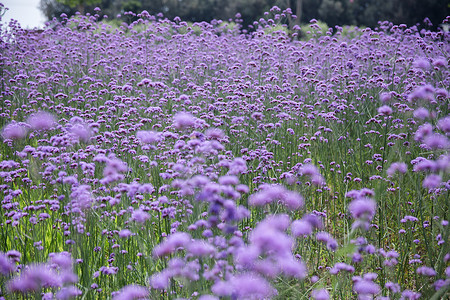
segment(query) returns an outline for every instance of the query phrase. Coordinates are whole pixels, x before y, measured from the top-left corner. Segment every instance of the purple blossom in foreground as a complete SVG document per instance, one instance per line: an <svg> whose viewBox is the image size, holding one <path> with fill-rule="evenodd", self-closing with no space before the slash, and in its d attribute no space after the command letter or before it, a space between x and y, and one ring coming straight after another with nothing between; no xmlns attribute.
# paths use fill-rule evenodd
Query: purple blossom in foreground
<svg viewBox="0 0 450 300"><path fill-rule="evenodd" d="M423 181L423 187L429 189L434 189L440 186L442 180L441 176L440 176L436 174L429 174Z"/></svg>
<svg viewBox="0 0 450 300"><path fill-rule="evenodd" d="M329 292L325 289L315 289L317 290L313 290L312 294L311 292L311 297L315 300L329 300L330 298Z"/></svg>
<svg viewBox="0 0 450 300"><path fill-rule="evenodd" d="M179 248L185 246L190 242L191 238L189 234L182 232L178 232L171 235L164 241L153 249L153 254L155 257L159 257L166 256L174 252Z"/></svg>
<svg viewBox="0 0 450 300"><path fill-rule="evenodd" d="M74 286L64 286L66 287L62 287L56 294L56 299L61 300L65 300L72 299L78 296L80 296L82 295L82 291L76 287Z"/></svg>
<svg viewBox="0 0 450 300"><path fill-rule="evenodd" d="M438 121L438 128L444 132L447 136L450 134L450 116L448 116L443 118Z"/></svg>
<svg viewBox="0 0 450 300"><path fill-rule="evenodd" d="M38 291L42 288L56 288L61 286L61 283L55 271L51 270L48 266L44 265L33 265L27 267L21 272L19 276L13 279L9 282L7 286L9 291L14 292L28 293Z"/></svg>
<svg viewBox="0 0 450 300"><path fill-rule="evenodd" d="M417 267L416 272L417 274L425 276L436 276L436 271L432 268L425 266L423 266L418 268Z"/></svg>
<svg viewBox="0 0 450 300"><path fill-rule="evenodd" d="M16 267L14 261L11 260L8 256L3 253L0 253L0 273L4 275L8 275L14 271Z"/></svg>
<svg viewBox="0 0 450 300"><path fill-rule="evenodd" d="M42 111L33 115L27 119L27 123L30 125L33 130L46 130L50 129L55 126L56 122L56 121L55 117L51 114L47 112L42 112Z"/></svg>
<svg viewBox="0 0 450 300"><path fill-rule="evenodd" d="M292 210L298 209L303 206L303 199L300 194L288 190L280 185L263 185L258 193L252 194L249 198L249 205L256 206L263 206L271 203L275 201L279 201L287 207Z"/></svg>
<svg viewBox="0 0 450 300"><path fill-rule="evenodd" d="M4 139L7 139L16 140L24 138L27 134L27 130L23 125L16 123L10 123L3 128L1 135Z"/></svg>
<svg viewBox="0 0 450 300"><path fill-rule="evenodd" d="M316 236L317 241L323 242L327 247L329 250L334 251L337 249L338 245L338 244L336 241L329 233L323 231L317 233Z"/></svg>
<svg viewBox="0 0 450 300"><path fill-rule="evenodd" d="M193 115L189 113L182 112L178 112L174 117L174 121L173 124L176 129L186 129L195 125L195 119Z"/></svg>
<svg viewBox="0 0 450 300"><path fill-rule="evenodd" d="M139 140L144 144L153 144L158 143L161 139L161 134L153 131L138 131L136 135Z"/></svg>
<svg viewBox="0 0 450 300"><path fill-rule="evenodd" d="M229 296L234 297L238 299L259 299L270 298L276 294L276 290L262 277L255 274L249 273L245 274L235 275L225 282L224 281L220 281L214 284L212 288L213 293L219 296L224 297Z"/></svg>
<svg viewBox="0 0 450 300"><path fill-rule="evenodd" d="M374 295L378 294L381 290L380 286L372 281L363 279L358 281L354 284L353 289L358 295L363 296L370 295Z"/></svg>
<svg viewBox="0 0 450 300"><path fill-rule="evenodd" d="M418 119L425 120L425 119L430 117L430 113L429 112L426 108L420 107L414 111L413 116Z"/></svg>
<svg viewBox="0 0 450 300"><path fill-rule="evenodd" d="M407 171L407 167L406 163L400 162L393 162L389 167L386 172L388 176L392 177L395 173L399 172L397 173L405 174Z"/></svg>
<svg viewBox="0 0 450 300"><path fill-rule="evenodd" d="M382 106L378 108L378 113L382 115L388 116L392 114L393 112L392 108L386 105Z"/></svg>
<svg viewBox="0 0 450 300"><path fill-rule="evenodd" d="M307 176L311 178L311 183L317 186L321 186L321 185L325 184L325 180L321 174L320 173L317 167L311 164L306 164L299 168L299 174L303 176Z"/></svg>
<svg viewBox="0 0 450 300"><path fill-rule="evenodd" d="M370 198L360 198L362 199L357 199L352 201L349 205L349 209L353 217L353 218L357 219L362 218L366 218L369 220L371 220L375 214L376 210L376 201Z"/></svg>
<svg viewBox="0 0 450 300"><path fill-rule="evenodd" d="M130 300L146 298L147 297L149 293L148 289L142 286L134 285L127 285L119 291L119 293L113 297L113 300Z"/></svg>

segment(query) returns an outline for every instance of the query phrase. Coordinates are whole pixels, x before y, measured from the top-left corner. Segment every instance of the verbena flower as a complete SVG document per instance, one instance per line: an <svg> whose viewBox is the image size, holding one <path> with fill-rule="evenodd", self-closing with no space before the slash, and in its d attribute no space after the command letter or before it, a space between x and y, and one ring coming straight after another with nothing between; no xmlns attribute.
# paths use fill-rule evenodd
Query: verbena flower
<svg viewBox="0 0 450 300"><path fill-rule="evenodd" d="M18 123L10 123L3 128L1 135L4 139L7 139L16 140L24 138L27 134L27 128L22 125Z"/></svg>
<svg viewBox="0 0 450 300"><path fill-rule="evenodd" d="M51 114L47 112L40 111L27 119L27 123L30 125L33 130L46 130L50 129L55 126L56 122L56 121L55 117Z"/></svg>
<svg viewBox="0 0 450 300"><path fill-rule="evenodd" d="M127 285L120 290L118 294L113 297L113 300L126 300L141 299L147 297L149 293L148 289L142 286L136 285Z"/></svg>

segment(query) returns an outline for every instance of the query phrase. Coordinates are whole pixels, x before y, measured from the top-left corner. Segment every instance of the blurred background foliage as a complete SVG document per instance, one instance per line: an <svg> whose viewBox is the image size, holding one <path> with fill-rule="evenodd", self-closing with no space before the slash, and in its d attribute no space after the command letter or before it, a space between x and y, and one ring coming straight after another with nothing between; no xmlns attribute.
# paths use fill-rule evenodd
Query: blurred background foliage
<svg viewBox="0 0 450 300"><path fill-rule="evenodd" d="M446 0L41 0L40 7L46 17L50 20L57 18L63 13L70 16L77 12L93 14L95 6L101 8L101 15L107 15L109 19L121 19L128 22L133 21L124 13L129 12L139 13L145 10L154 15L161 13L167 18L172 19L177 16L183 20L193 22L217 20L227 21L235 17L236 13L241 13L242 24L246 27L263 16L271 7L277 6L283 9L290 7L292 11L299 18L286 21L291 26L303 24L314 18L320 20L329 26L342 25L350 25L376 27L378 21L389 21L395 24L406 24L410 26L423 22L424 18L429 18L434 28L440 25L445 17L449 15L450 2Z"/></svg>

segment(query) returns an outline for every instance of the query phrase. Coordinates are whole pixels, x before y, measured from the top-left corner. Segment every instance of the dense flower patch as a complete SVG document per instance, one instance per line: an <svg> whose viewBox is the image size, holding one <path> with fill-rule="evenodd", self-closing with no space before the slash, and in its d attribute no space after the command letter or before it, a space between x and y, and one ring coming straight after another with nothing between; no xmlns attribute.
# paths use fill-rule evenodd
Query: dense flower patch
<svg viewBox="0 0 450 300"><path fill-rule="evenodd" d="M449 34L382 22L377 29L358 29L346 35L340 27L323 35L313 19L309 41L297 41L277 27L276 20L288 13L274 8L266 18L254 23L254 31L242 34L237 27L218 21L190 25L180 20L171 21L142 12L134 23L116 29L98 20L99 16L79 16L52 24L41 33L24 30L15 22L1 30L0 169L1 223L0 273L1 293L4 298L83 299L171 299L178 298L201 299L346 299L439 299L448 294L450 283L449 208L450 134L449 97Z"/></svg>

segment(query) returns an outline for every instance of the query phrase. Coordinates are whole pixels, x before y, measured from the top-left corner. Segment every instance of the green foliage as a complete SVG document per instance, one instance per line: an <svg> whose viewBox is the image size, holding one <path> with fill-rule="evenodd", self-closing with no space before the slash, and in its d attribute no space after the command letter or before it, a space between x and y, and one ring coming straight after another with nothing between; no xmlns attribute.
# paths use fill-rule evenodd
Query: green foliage
<svg viewBox="0 0 450 300"><path fill-rule="evenodd" d="M429 18L435 27L439 25L448 13L448 3L444 0L430 0L426 1L414 0L403 1L389 0L261 0L231 0L227 1L211 0L192 0L188 1L172 0L41 0L40 7L46 17L50 20L54 17L59 18L61 12L71 16L77 11L93 13L93 9L98 6L102 9L102 13L112 18L129 11L136 13L146 10L153 15L163 12L165 17L172 19L177 16L184 21L197 22L215 20L233 21L237 13L241 14L240 18L244 28L261 18L265 12L275 5L283 9L290 7L295 15L300 16L300 23L306 23L313 19L321 19L331 27L349 25L376 27L379 21L387 20L397 24L403 23L410 26L423 21L425 17ZM293 17L285 21L291 28L296 21ZM296 12L297 6L302 11Z"/></svg>
<svg viewBox="0 0 450 300"><path fill-rule="evenodd" d="M71 7L76 7L88 5L92 5L101 3L101 0L56 0L59 2L65 5L67 5Z"/></svg>
<svg viewBox="0 0 450 300"><path fill-rule="evenodd" d="M361 29L365 28L363 27L359 27L352 25L350 26L343 26L342 31L342 36L348 38L348 39L352 39L358 37L362 35Z"/></svg>

